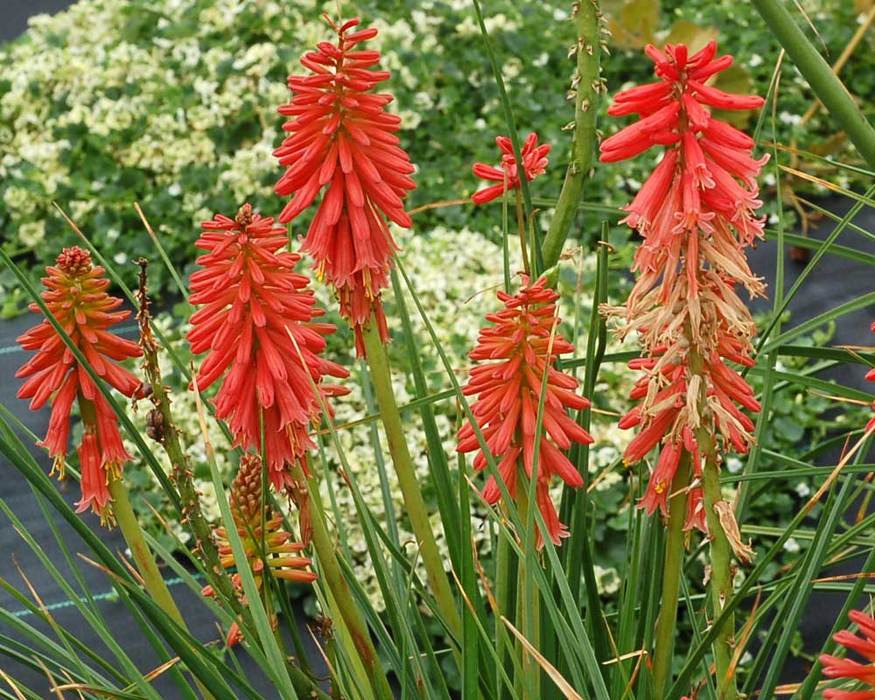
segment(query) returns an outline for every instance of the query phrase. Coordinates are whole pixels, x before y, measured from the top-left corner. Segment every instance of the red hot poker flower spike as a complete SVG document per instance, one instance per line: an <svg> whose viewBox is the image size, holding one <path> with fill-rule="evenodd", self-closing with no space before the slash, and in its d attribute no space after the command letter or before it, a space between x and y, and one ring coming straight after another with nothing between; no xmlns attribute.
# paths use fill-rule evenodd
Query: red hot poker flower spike
<svg viewBox="0 0 875 700"><path fill-rule="evenodd" d="M359 44L377 35L375 28L352 31L360 22L356 18L339 26L328 19L337 36L337 43L320 42L314 51L305 54L300 61L312 75L288 77L293 98L278 111L289 118L283 129L290 134L274 153L286 170L274 188L279 196L293 195L278 219L284 224L296 218L324 192L301 249L314 257L316 270L337 290L342 315L354 326L358 355L365 355L361 329L374 313L384 342L389 339L380 298L381 290L387 286L392 256L397 248L388 227L386 219L408 229L413 223L404 209L403 199L416 185L409 176L415 171L396 134L400 127L400 118L385 111L393 97L372 90L390 77L389 71L371 70L381 60L379 51L360 49Z"/></svg>
<svg viewBox="0 0 875 700"><path fill-rule="evenodd" d="M315 299L306 277L294 271L301 256L284 250L289 238L284 228L274 225L273 219L253 213L251 206L245 203L234 220L220 214L204 224L197 246L207 252L196 260L202 268L191 276L191 303L202 308L192 315L188 337L194 353L209 352L196 378L200 391L225 376L215 399L218 418L228 420L237 444L249 448L260 449L260 411L263 415L265 440L272 484L278 489L291 482L287 465L299 462L306 467L306 452L314 446L307 433L313 419L321 414L321 405L312 387L311 380L325 393L335 395L346 392L339 387L320 384L323 376L348 377L346 369L319 356L325 348L325 336L333 332L334 325L313 321L324 313L315 306Z"/></svg>
<svg viewBox="0 0 875 700"><path fill-rule="evenodd" d="M836 689L825 689L823 696L824 700L875 700L875 618L861 611L850 611L849 616L851 621L859 627L860 637L847 630L839 631L833 638L837 643L865 658L868 663L862 663L849 659L824 654L820 656L819 660L823 668L823 675L830 679L843 678L852 679L860 682L869 689L852 691Z"/></svg>
<svg viewBox="0 0 875 700"><path fill-rule="evenodd" d="M108 480L119 476L122 465L131 458L124 448L114 412L108 402L47 319L17 338L21 348L38 352L17 371L16 376L28 378L18 391L18 398L31 399L30 408L35 411L51 400L52 411L46 438L40 443L54 459L54 469L64 478L71 410L74 400L78 400L85 431L78 452L81 471L81 499L78 504L79 513L89 507L105 521L111 517ZM42 297L52 314L98 375L110 385L129 398L142 396L142 383L132 374L116 362L140 356L141 352L136 343L120 338L108 330L129 316L129 311L114 311L123 301L106 293L109 282L104 276L104 268L92 266L90 253L78 247L69 247L60 252L55 266L48 267ZM33 303L30 310L38 312L40 308Z"/></svg>
<svg viewBox="0 0 875 700"><path fill-rule="evenodd" d="M273 512L268 505L268 512L264 514L264 532L262 536L262 511L263 503L261 458L256 455L246 454L241 458L240 467L230 490L229 503L236 528L242 542L259 592L263 587L265 563L269 568L272 576L286 581L312 583L318 576L308 569L312 563L309 559L300 555L305 546L293 541L291 534L284 530L282 516ZM220 526L215 532L221 563L225 569L238 568L226 529ZM234 646L243 637L237 622L230 626L226 641L228 646ZM231 580L239 594L244 599L239 573L234 573ZM211 586L206 586L201 592L206 596L214 596L215 592ZM276 619L271 623L276 627Z"/></svg>
<svg viewBox="0 0 875 700"><path fill-rule="evenodd" d="M473 369L463 393L478 396L471 408L510 494L515 496L517 487L517 470L521 464L532 477L538 406L545 371L547 380L543 419L544 433L541 437L537 466L536 500L552 540L557 545L569 533L559 519L549 494L550 481L556 475L573 488L581 487L583 481L577 470L563 453L572 443L587 444L592 442L591 436L567 415L567 409L583 409L589 406L588 400L576 394L577 380L555 368L557 356L573 351L573 346L554 330L557 293L550 289L543 277L532 285L524 275L522 287L514 296L500 291L497 296L504 304L502 311L486 316L492 325L481 331L477 347L469 355L472 360L485 362ZM474 468L481 471L488 465L472 426L469 422L459 430L457 451L464 453L475 451ZM488 503L495 504L500 498L500 489L491 476L482 492Z"/></svg>
<svg viewBox="0 0 875 700"><path fill-rule="evenodd" d="M471 197L473 203L479 205L487 203L501 196L504 192L520 188L521 184L517 165L510 138L498 135L496 142L502 154L500 169L480 162L474 164L472 170L475 175L489 181L499 183L475 192ZM551 144L538 144L538 135L532 131L526 139L521 149L524 171L528 182L545 172L548 162L547 157L551 149Z"/></svg>
<svg viewBox="0 0 875 700"><path fill-rule="evenodd" d="M764 219L755 214L760 205L755 178L768 158L753 159L753 139L712 115L710 109L752 109L762 105L760 97L731 95L706 84L709 78L731 66L731 56L716 57L716 42L690 56L685 45L667 45L663 52L650 45L644 50L654 63L658 82L632 88L616 95L608 113L614 116L639 115L637 121L601 143L601 161L614 162L635 156L654 146L665 147L664 156L628 207L625 222L645 238L635 257L636 283L624 307L605 307L606 313L624 319L620 337L637 332L645 355L630 365L645 372L631 393L640 403L620 421L620 428L641 427L623 456L627 463L637 462L658 446L661 451L641 505L651 514L658 508L665 514L672 481L684 450L690 454L695 477L701 468L696 435L701 428L718 438L718 455L730 449L745 453L753 439L754 424L740 409L756 412L760 409L750 386L730 364L752 365L754 322L734 288L744 286L751 295L763 295L765 286L749 269L744 249L762 234ZM704 525L701 488L691 489L687 527Z"/></svg>

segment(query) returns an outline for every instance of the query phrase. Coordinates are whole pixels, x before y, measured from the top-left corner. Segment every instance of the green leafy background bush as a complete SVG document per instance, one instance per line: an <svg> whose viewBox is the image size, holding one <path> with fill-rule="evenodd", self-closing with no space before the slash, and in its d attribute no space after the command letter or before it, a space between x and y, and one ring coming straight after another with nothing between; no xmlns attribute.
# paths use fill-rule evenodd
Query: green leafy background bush
<svg viewBox="0 0 875 700"><path fill-rule="evenodd" d="M260 0L134 0L83 0L63 14L33 17L28 33L0 51L0 223L7 251L44 265L73 235L50 205L57 200L96 243L120 264L153 250L131 205L138 200L155 226L172 260L181 267L191 264L198 223L218 211L232 212L246 199L266 213L278 212L279 203L270 193L279 171L270 153L281 139L281 119L275 110L287 98L286 74L299 69L297 58L325 34L320 12L336 12L336 2ZM371 1L342 4L347 14L357 13L382 31L378 40L402 122L401 139L419 170L410 205L467 196L475 187L470 163L495 160L494 136L505 131L496 89L468 0ZM521 130L535 130L554 147L551 169L537 185L541 196L556 196L570 139L560 128L574 116L564 97L573 67L564 48L573 42L569 1L523 3L496 0L489 3L486 23L495 42ZM706 1L611 0L606 5L619 49L604 60L609 91L648 78L648 64L639 57L645 40L700 42L719 32L720 47L740 58L728 80L764 95L771 75L776 46L768 32L749 30L758 25L749 3ZM820 114L804 133L793 132L813 97L796 71L782 85L778 123L781 142L799 137L799 148L821 150L832 144L830 126ZM803 4L833 60L850 40L861 7L838 0ZM588 195L605 204L619 204L636 185L645 165L597 168ZM495 212L456 206L418 218L417 233L426 234L435 223L490 232ZM841 75L853 93L867 96L875 87L875 39L870 35ZM4 313L16 313L23 300L4 270L0 282L7 292ZM166 285L166 272L155 270L155 285ZM840 172L833 181L847 185L847 173ZM851 163L855 156L846 150L836 154Z"/></svg>

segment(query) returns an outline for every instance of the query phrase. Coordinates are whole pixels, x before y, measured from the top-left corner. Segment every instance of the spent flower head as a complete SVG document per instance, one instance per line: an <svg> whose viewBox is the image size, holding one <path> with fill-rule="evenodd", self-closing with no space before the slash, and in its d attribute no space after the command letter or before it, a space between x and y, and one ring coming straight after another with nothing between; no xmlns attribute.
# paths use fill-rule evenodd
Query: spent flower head
<svg viewBox="0 0 875 700"><path fill-rule="evenodd" d="M601 161L614 162L633 157L655 146L664 147L664 155L629 206L624 221L644 237L635 257L636 283L623 307L603 307L606 314L621 319L620 338L637 333L644 353L629 366L644 372L630 396L640 403L620 421L621 428L641 427L623 455L627 465L641 460L657 445L662 448L641 505L649 512L666 511L671 485L685 451L689 455L694 476L701 474L700 442L703 434L718 440L716 455L732 449L744 454L752 443L754 424L741 410L758 411L760 407L749 384L732 365L752 366L754 323L736 288L745 287L751 295L763 295L764 283L750 271L744 249L762 235L764 218L757 215L760 202L755 178L768 158L755 159L751 154L754 143L749 136L713 116L710 109L732 110L753 109L763 104L760 97L729 94L707 84L708 79L732 65L732 56L717 56L716 42L712 42L692 56L685 45L667 45L663 51L649 45L644 51L654 63L658 81L618 93L608 112L613 116L637 115L637 120L601 143ZM693 482L687 526L704 527L701 490Z"/></svg>

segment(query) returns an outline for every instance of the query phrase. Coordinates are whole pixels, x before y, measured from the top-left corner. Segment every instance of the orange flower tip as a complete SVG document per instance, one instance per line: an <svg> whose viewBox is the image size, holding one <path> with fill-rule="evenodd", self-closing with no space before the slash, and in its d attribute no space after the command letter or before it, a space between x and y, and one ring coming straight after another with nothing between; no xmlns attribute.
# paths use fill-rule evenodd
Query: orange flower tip
<svg viewBox="0 0 875 700"><path fill-rule="evenodd" d="M66 274L72 277L78 277L92 270L91 253L77 246L72 246L62 250L56 260L57 267Z"/></svg>
<svg viewBox="0 0 875 700"><path fill-rule="evenodd" d="M618 427L623 430L628 429L640 424L641 420L640 416L637 412L633 414L628 414L622 417L618 423Z"/></svg>
<svg viewBox="0 0 875 700"><path fill-rule="evenodd" d="M253 209L250 203L244 203L239 209L235 217L235 221L239 227L247 227L253 222Z"/></svg>

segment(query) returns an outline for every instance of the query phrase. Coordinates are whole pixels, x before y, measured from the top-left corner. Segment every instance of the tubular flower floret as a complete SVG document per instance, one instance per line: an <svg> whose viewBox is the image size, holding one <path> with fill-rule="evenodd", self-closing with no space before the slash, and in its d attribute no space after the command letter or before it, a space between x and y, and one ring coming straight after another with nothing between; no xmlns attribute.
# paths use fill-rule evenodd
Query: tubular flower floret
<svg viewBox="0 0 875 700"><path fill-rule="evenodd" d="M601 143L601 161L614 162L638 155L656 145L664 148L663 156L626 210L625 222L644 238L635 256L636 282L624 307L602 307L606 314L620 319L619 336L637 335L642 347L642 358L629 365L643 373L630 396L640 403L619 422L623 428L640 428L623 457L628 464L637 462L658 446L661 452L641 506L651 513L658 508L665 513L672 480L683 451L689 452L695 477L700 469L699 433L704 430L718 440L717 455L731 449L744 454L753 442L754 424L744 412L760 410L752 389L734 365L752 366L754 323L735 288L743 287L752 295L764 295L764 283L750 271L744 249L764 234L756 179L767 158L752 157L753 139L711 114L711 109L731 110L754 109L762 105L760 97L733 95L706 84L710 78L733 64L730 56L718 57L716 43L712 42L691 57L685 45L667 45L663 52L650 45L645 51L655 65L658 82L632 88L616 95L608 113L614 116L637 115L638 120ZM703 524L700 490L695 479L689 502L695 504L686 525Z"/></svg>
<svg viewBox="0 0 875 700"><path fill-rule="evenodd" d="M504 483L511 496L516 496L520 467L530 479L534 472L538 409L546 372L546 390L542 415L543 433L540 437L537 459L536 501L552 541L557 545L569 533L559 519L548 492L553 477L559 477L567 485L578 489L583 483L581 475L563 452L571 447L572 443L587 444L592 442L591 436L567 414L568 409L582 410L589 407L589 400L576 394L577 380L556 368L557 357L574 349L557 331L556 301L559 295L547 286L544 277L531 285L524 275L522 285L517 294L497 293L504 309L486 317L492 325L482 330L476 347L469 355L471 359L483 363L473 368L463 394L478 397L472 406L472 411ZM477 451L473 464L476 470L484 470L488 463L472 424L466 423L459 432L457 450L463 453ZM483 491L484 499L492 505L499 501L502 492L491 475Z"/></svg>
<svg viewBox="0 0 875 700"><path fill-rule="evenodd" d="M865 663L850 659L825 654L820 656L819 660L823 670L823 675L831 679L850 679L862 685L866 689L846 690L831 688L823 691L823 700L875 700L875 618L862 611L850 611L849 616L851 622L857 625L860 634L855 634L848 630L842 630L833 636L834 641L847 649L860 655L865 659Z"/></svg>
<svg viewBox="0 0 875 700"><path fill-rule="evenodd" d="M111 519L109 479L119 477L122 467L131 457L124 448L114 411L89 375L48 320L44 320L17 338L21 348L37 352L17 371L16 376L28 378L16 394L23 399L31 399L30 408L36 411L50 401L51 415L45 439L39 444L47 449L54 461L53 472L64 478L71 412L74 401L78 402L85 432L78 448L82 497L77 505L80 512L90 508L105 521ZM93 266L89 252L75 246L63 249L54 265L47 268L42 297L52 315L100 378L127 397L142 397L143 385L136 377L117 363L142 354L137 344L114 335L109 329L129 316L129 311L115 311L123 301L106 293L109 283L101 266ZM31 311L40 312L39 306L32 304Z"/></svg>
<svg viewBox="0 0 875 700"><path fill-rule="evenodd" d="M284 224L293 220L322 195L301 249L313 257L317 271L336 290L342 315L354 326L358 353L364 355L362 328L374 315L384 342L389 338L380 298L381 291L388 285L388 275L396 246L386 220L408 229L412 223L402 200L416 185L410 177L415 170L395 133L400 129L400 118L385 111L393 96L373 91L376 86L390 77L389 71L373 70L380 60L380 52L359 48L361 43L378 35L375 28L356 30L358 18L339 25L327 19L337 34L336 43L321 42L300 60L311 75L291 75L287 81L293 97L278 112L289 118L283 128L289 134L274 154L286 171L274 187L278 196L292 196L278 219Z"/></svg>
<svg viewBox="0 0 875 700"><path fill-rule="evenodd" d="M259 591L263 588L266 566L270 569L269 576L293 582L312 583L318 577L310 570L311 560L300 555L305 546L294 541L290 533L284 530L282 514L274 513L269 503L265 503L262 487L262 461L257 455L245 454L241 459L239 469L230 490L229 503L235 526ZM214 530L221 564L226 569L239 569L225 527L219 527ZM234 623L229 630L227 640L229 647L239 641L242 636L238 625ZM233 573L231 579L244 605L245 601L239 573ZM215 592L211 586L205 586L202 593L207 596L214 596Z"/></svg>
<svg viewBox="0 0 875 700"><path fill-rule="evenodd" d="M217 417L228 421L237 445L260 450L262 425L272 484L277 488L291 484L289 466L298 462L306 468L306 453L314 446L308 434L312 422L321 416L322 406L314 387L328 396L345 393L345 389L321 382L324 376L347 377L346 369L320 356L325 347L325 337L334 331L333 325L316 321L324 313L317 306L307 278L294 270L301 257L286 250L287 232L269 217L261 217L246 203L233 220L220 214L206 223L196 246L207 252L196 260L202 268L191 276L191 303L201 308L192 315L188 337L194 353L208 352L196 377L199 391L222 379L215 401Z"/></svg>
<svg viewBox="0 0 875 700"><path fill-rule="evenodd" d="M510 137L498 136L495 141L501 153L500 168L479 162L474 164L472 170L475 175L488 181L498 183L484 188L471 195L471 199L474 204L481 205L492 201L508 191L521 188L521 184L518 167ZM538 144L538 135L532 131L523 144L520 154L523 162L523 171L528 182L545 173L548 163L548 155L551 149L551 144Z"/></svg>

